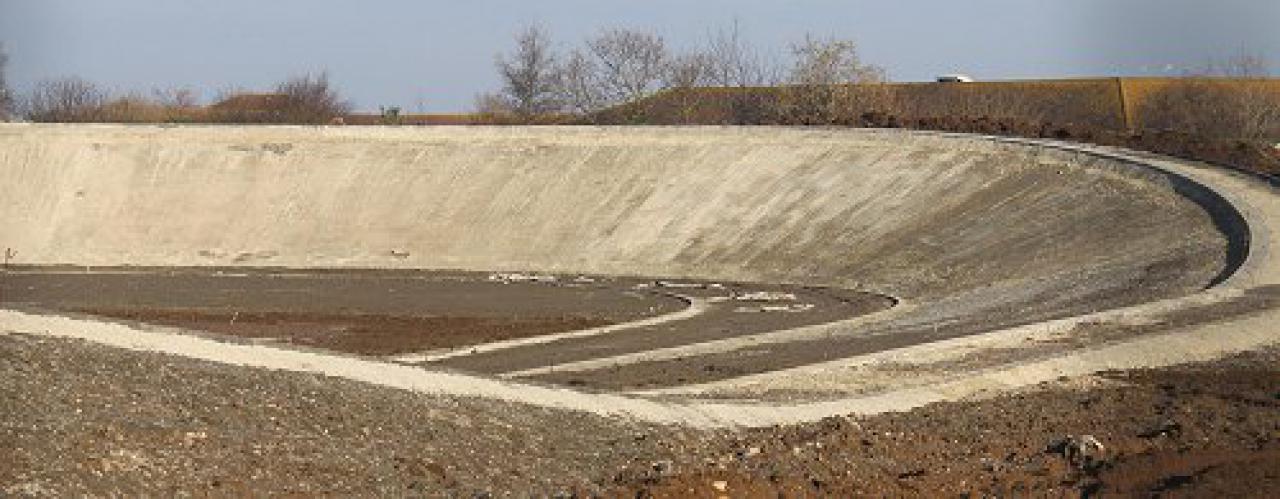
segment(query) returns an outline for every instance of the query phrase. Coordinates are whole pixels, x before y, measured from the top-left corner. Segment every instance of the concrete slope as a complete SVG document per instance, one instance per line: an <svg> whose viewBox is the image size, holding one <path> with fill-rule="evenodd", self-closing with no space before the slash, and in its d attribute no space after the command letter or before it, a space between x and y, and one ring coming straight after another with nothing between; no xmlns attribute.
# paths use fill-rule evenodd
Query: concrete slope
<svg viewBox="0 0 1280 499"><path fill-rule="evenodd" d="M1187 290L1207 284L1225 266L1226 243L1203 208L1178 194L1166 179L1121 164L988 141L892 134L775 129L587 128L369 128L54 126L0 127L0 215L5 221L0 243L17 251L16 262L35 264L333 266L548 270L804 283L862 288L913 300L1097 270L1145 268L1205 255L1158 286Z"/></svg>
<svg viewBox="0 0 1280 499"><path fill-rule="evenodd" d="M749 340L660 348L667 361L687 346L701 358L764 366L742 380L804 393L815 376L846 387L874 357L970 361L973 345L1006 346L1040 337L1063 347L1017 361L944 369L926 385L891 383L881 389L801 404L666 401L677 389L646 396L592 394L330 356L172 336L139 329L7 311L0 314L0 330L82 338L128 348L153 349L210 360L318 372L407 389L496 397L555 407L690 424L777 424L845 413L892 410L1075 374L1204 358L1276 341L1274 310L1267 285L1280 283L1272 221L1280 214L1280 196L1247 178L1166 159L1056 144L902 132L703 128L373 128L46 126L0 125L0 245L16 250L17 263L97 265L238 265L312 267L395 267L566 271L794 283L856 288L898 296L900 308L846 323L759 335L767 350ZM1089 346L1073 350L1060 340L1079 326L1163 327L1145 335L1068 337ZM759 395L728 378L712 385L727 397ZM655 365L640 358L636 377ZM1208 310L1189 318L1181 313L1196 306ZM500 350L505 355L523 355L519 347ZM469 355L448 359L463 368Z"/></svg>
<svg viewBox="0 0 1280 499"><path fill-rule="evenodd" d="M505 372L608 389L664 387L743 376L1191 293L1222 279L1242 261L1248 233L1231 207L1196 184L1120 161L998 141L899 133L758 128L416 128L11 126L0 128L1 244L16 251L18 263L94 265L228 265L308 267L397 267L484 270L560 271L790 283L851 288L890 295L911 306L910 312L826 326L806 340L757 344L730 341L709 352L692 337L672 336L622 344L616 334L572 337L446 359L445 367L496 374ZM692 363L684 348L702 349Z"/></svg>

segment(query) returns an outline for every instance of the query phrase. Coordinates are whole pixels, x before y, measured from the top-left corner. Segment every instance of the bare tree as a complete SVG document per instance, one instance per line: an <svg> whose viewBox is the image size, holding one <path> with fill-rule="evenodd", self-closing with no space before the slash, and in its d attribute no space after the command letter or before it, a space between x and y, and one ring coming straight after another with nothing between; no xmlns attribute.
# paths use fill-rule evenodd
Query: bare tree
<svg viewBox="0 0 1280 499"><path fill-rule="evenodd" d="M706 53L696 51L691 53L672 56L668 59L664 72L662 83L662 88L684 89L708 85L712 80L712 57Z"/></svg>
<svg viewBox="0 0 1280 499"><path fill-rule="evenodd" d="M197 91L188 87L171 87L169 88L156 88L152 90L152 96L154 101L163 107L180 110L188 110L196 108L199 104L200 97Z"/></svg>
<svg viewBox="0 0 1280 499"><path fill-rule="evenodd" d="M516 50L508 56L499 55L496 64L503 79L503 87L501 97L507 101L507 106L516 116L526 120L555 111L560 107L556 90L556 58L552 49L550 38L544 29L537 25L530 25L516 35Z"/></svg>
<svg viewBox="0 0 1280 499"><path fill-rule="evenodd" d="M781 73L776 64L771 64L756 50L748 45L742 38L739 23L735 20L730 28L719 30L710 36L708 46L705 52L707 57L708 71L707 79L709 84L722 87L747 87L776 85L780 80Z"/></svg>
<svg viewBox="0 0 1280 499"><path fill-rule="evenodd" d="M603 85L600 80L599 67L594 58L579 50L574 50L562 63L556 73L555 86L557 95L559 100L569 112L581 115L587 115L602 109L611 103L604 91Z"/></svg>
<svg viewBox="0 0 1280 499"><path fill-rule="evenodd" d="M107 98L107 94L93 83L77 77L69 77L60 79L42 81L37 83L26 102L28 118L37 122L83 122L100 120L103 106Z"/></svg>
<svg viewBox="0 0 1280 499"><path fill-rule="evenodd" d="M802 124L827 124L852 120L851 115L861 111L862 106L858 99L863 93L850 86L860 84L879 84L885 81L885 71L877 66L862 63L857 51L856 44L850 40L834 39L821 39L807 36L803 43L793 46L792 50L794 61L784 95L788 120Z"/></svg>
<svg viewBox="0 0 1280 499"><path fill-rule="evenodd" d="M857 52L856 44L850 40L834 39L822 39L806 36L805 41L792 48L795 59L790 78L791 83L797 85L831 85L853 83L881 82L884 78L884 71L877 66L863 64Z"/></svg>
<svg viewBox="0 0 1280 499"><path fill-rule="evenodd" d="M1211 59L1198 71L1192 72L1189 76L1209 77L1214 76L1233 78L1262 78L1270 75L1270 63L1262 54L1242 50L1235 54L1224 59Z"/></svg>
<svg viewBox="0 0 1280 499"><path fill-rule="evenodd" d="M664 39L654 33L623 29L611 29L602 32L587 42L587 48L594 57L598 73L598 84L606 101L613 104L633 101L652 94L662 88L669 56Z"/></svg>
<svg viewBox="0 0 1280 499"><path fill-rule="evenodd" d="M0 46L0 121L7 121L12 113L15 103L15 99L12 92L7 83L7 71L8 55L1 43Z"/></svg>
<svg viewBox="0 0 1280 499"><path fill-rule="evenodd" d="M350 113L351 105L340 96L330 83L326 71L315 75L307 74L288 79L277 85L277 92L284 96L285 102L283 113L283 121L291 123L324 124L337 117Z"/></svg>
<svg viewBox="0 0 1280 499"><path fill-rule="evenodd" d="M712 67L710 54L695 50L687 53L669 57L665 69L662 86L667 92L664 97L648 104L666 108L664 111L657 111L658 115L667 116L668 121L674 119L677 123L687 124L694 123L699 110L706 100L699 88L710 84ZM641 111L649 114L654 114L654 108Z"/></svg>

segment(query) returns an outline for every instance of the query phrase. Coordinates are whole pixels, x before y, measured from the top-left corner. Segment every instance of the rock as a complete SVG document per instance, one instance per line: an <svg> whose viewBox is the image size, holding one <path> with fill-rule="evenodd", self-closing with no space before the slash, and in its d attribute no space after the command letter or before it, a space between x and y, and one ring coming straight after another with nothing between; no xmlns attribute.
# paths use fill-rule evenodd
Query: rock
<svg viewBox="0 0 1280 499"><path fill-rule="evenodd" d="M1095 436L1087 435L1069 435L1053 442L1046 448L1046 452L1054 454L1061 454L1068 463L1080 469L1095 469L1105 461L1106 448Z"/></svg>
<svg viewBox="0 0 1280 499"><path fill-rule="evenodd" d="M1166 420L1138 433L1139 437L1149 439L1164 436L1169 436L1178 434L1182 428L1178 422L1171 420Z"/></svg>
<svg viewBox="0 0 1280 499"><path fill-rule="evenodd" d="M509 273L495 273L488 276L488 281L493 281L506 283L521 282L531 282L548 283L558 281L556 276L541 274Z"/></svg>
<svg viewBox="0 0 1280 499"><path fill-rule="evenodd" d="M715 481L711 484L713 489L719 492L726 492L728 489L728 485L727 481Z"/></svg>
<svg viewBox="0 0 1280 499"><path fill-rule="evenodd" d="M795 293L765 291L757 291L753 292L747 292L734 295L733 299L739 301L758 301L765 302L788 301L794 301L797 299Z"/></svg>

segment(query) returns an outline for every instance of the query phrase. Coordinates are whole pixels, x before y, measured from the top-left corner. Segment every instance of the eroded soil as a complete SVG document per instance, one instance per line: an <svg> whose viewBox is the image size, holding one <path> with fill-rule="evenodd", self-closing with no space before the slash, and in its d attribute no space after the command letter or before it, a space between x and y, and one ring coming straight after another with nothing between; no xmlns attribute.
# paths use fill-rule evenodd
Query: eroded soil
<svg viewBox="0 0 1280 499"><path fill-rule="evenodd" d="M733 496L901 496L1063 496L1274 497L1280 487L1280 350L1243 354L1217 362L1138 371L1104 373L1095 378L1068 380L984 401L933 404L911 412L856 419L834 417L815 424L749 431L732 438L720 457L669 475L637 478L622 489L628 494L671 496L712 494L717 481ZM1068 436L1092 435L1106 447L1103 459L1091 464L1069 463L1058 444Z"/></svg>
<svg viewBox="0 0 1280 499"><path fill-rule="evenodd" d="M313 375L228 366L152 353L122 351L81 342L0 334L0 449L0 490L12 495L173 494L539 495L797 497L867 495L916 496L980 495L1011 491L1024 495L1063 495L1274 496L1280 488L1280 349L1250 353L1215 362L1067 380L988 400L937 404L906 413L860 418L833 418L812 424L741 431L700 432L484 400L428 396ZM1052 448L1066 435L1093 435L1108 449L1102 461L1084 468L1074 466Z"/></svg>

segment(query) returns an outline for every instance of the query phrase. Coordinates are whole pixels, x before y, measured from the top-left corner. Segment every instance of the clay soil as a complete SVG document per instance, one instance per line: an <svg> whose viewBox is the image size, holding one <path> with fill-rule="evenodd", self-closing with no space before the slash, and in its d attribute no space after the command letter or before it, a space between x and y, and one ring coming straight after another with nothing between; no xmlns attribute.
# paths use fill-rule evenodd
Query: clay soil
<svg viewBox="0 0 1280 499"><path fill-rule="evenodd" d="M0 449L0 493L17 496L118 495L374 495L473 496L497 495L758 497L875 496L1142 496L1275 497L1280 483L1280 349L1251 353L1213 362L1065 380L987 400L934 404L911 412L859 418L833 418L812 424L738 431L695 431L484 400L421 395L313 375L229 366L145 352L129 352L81 342L0 334ZM1053 444L1068 435L1093 435L1108 449L1101 462L1082 468L1070 464Z"/></svg>

